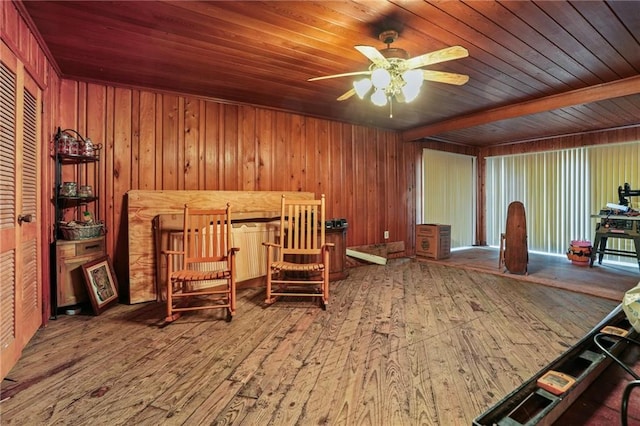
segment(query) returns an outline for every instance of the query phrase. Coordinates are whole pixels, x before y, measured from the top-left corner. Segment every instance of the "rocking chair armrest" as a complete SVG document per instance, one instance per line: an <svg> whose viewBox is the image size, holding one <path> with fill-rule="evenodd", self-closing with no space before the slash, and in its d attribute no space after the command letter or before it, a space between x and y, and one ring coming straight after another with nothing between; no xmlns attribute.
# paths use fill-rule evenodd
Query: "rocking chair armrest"
<svg viewBox="0 0 640 426"><path fill-rule="evenodd" d="M236 247L230 247L228 251L228 256L230 256L235 255L239 250L240 252L240 248Z"/></svg>
<svg viewBox="0 0 640 426"><path fill-rule="evenodd" d="M335 243L333 243L325 242L324 246L321 248L326 249L331 249L335 247Z"/></svg>
<svg viewBox="0 0 640 426"><path fill-rule="evenodd" d="M185 253L184 251L168 250L163 250L162 249L161 254L168 256L173 255L184 255Z"/></svg>
<svg viewBox="0 0 640 426"><path fill-rule="evenodd" d="M268 247L282 248L280 244L278 244L270 242L262 242L262 245Z"/></svg>

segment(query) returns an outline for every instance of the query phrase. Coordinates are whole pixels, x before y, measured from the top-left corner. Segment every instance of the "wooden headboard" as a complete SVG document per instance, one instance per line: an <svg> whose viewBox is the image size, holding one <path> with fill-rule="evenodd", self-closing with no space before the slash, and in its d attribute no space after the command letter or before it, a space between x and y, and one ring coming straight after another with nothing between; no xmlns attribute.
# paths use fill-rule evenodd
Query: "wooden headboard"
<svg viewBox="0 0 640 426"><path fill-rule="evenodd" d="M220 191L176 190L164 191L132 190L127 193L128 219L129 283L129 303L139 303L157 300L155 247L154 243L153 220L157 215L170 214L182 214L185 204L195 207L225 206L230 202L232 216L245 219L252 218L279 217L282 194L289 198L313 199L316 194L309 192L249 191Z"/></svg>

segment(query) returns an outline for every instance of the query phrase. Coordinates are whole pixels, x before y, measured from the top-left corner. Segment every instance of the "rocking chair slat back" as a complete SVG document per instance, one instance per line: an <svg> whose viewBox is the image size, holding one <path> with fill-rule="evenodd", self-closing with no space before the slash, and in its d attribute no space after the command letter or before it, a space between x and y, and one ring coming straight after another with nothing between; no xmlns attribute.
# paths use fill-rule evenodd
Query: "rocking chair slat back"
<svg viewBox="0 0 640 426"><path fill-rule="evenodd" d="M232 227L228 221L227 210L197 209L186 207L184 229L185 269L190 269L190 265L194 263L224 261L227 257L229 248L232 247L231 238Z"/></svg>
<svg viewBox="0 0 640 426"><path fill-rule="evenodd" d="M321 200L288 200L283 198L282 202L281 223L281 229L283 233L283 248L280 252L281 256L288 254L304 254L315 255L320 253L325 241L324 225L324 211Z"/></svg>

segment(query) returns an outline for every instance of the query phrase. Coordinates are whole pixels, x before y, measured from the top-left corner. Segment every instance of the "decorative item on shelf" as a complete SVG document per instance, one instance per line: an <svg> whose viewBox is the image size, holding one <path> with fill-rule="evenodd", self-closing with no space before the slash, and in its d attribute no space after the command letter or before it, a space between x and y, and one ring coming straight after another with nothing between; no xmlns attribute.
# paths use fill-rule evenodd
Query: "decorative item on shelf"
<svg viewBox="0 0 640 426"><path fill-rule="evenodd" d="M86 198L94 196L93 195L93 193L92 186L88 185L84 185L80 187L78 191L78 196L82 198Z"/></svg>
<svg viewBox="0 0 640 426"><path fill-rule="evenodd" d="M94 222L92 213L89 211L84 211L82 215L82 220L84 223L85 224L90 224Z"/></svg>
<svg viewBox="0 0 640 426"><path fill-rule="evenodd" d="M63 154L69 154L70 150L70 137L71 136L66 133L59 134L59 137L56 137L57 141L57 149L58 153Z"/></svg>
<svg viewBox="0 0 640 426"><path fill-rule="evenodd" d="M65 182L60 186L59 195L62 197L76 197L77 195L77 183L75 182Z"/></svg>
<svg viewBox="0 0 640 426"><path fill-rule="evenodd" d="M94 223L93 220L85 223L73 221L67 222L59 222L58 227L60 230L62 239L67 240L78 240L94 238L98 237L104 233L104 223Z"/></svg>
<svg viewBox="0 0 640 426"><path fill-rule="evenodd" d="M86 138L84 142L83 150L81 154L85 156L94 156L94 146L92 142L89 138Z"/></svg>
<svg viewBox="0 0 640 426"><path fill-rule="evenodd" d="M75 156L77 156L79 153L79 144L77 139L73 138L70 139L69 148L69 154Z"/></svg>
<svg viewBox="0 0 640 426"><path fill-rule="evenodd" d="M101 148L101 144L95 144L89 137L85 138L77 131L73 129L66 129L62 130L58 128L55 138L55 146L58 154L73 156L88 157L96 157L98 152Z"/></svg>

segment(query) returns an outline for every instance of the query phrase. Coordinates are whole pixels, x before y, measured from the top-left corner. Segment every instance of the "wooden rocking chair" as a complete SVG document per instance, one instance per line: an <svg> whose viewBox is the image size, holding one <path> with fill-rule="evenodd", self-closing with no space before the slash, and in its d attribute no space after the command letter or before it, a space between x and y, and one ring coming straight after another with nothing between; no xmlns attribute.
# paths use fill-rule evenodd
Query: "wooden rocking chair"
<svg viewBox="0 0 640 426"><path fill-rule="evenodd" d="M167 257L167 313L166 322L171 322L180 317L181 312L206 309L223 308L227 309L226 319L230 322L235 312L236 299L235 254L240 249L232 247L230 206L228 203L226 209L194 209L185 204L184 213L183 244L181 251L162 251Z"/></svg>
<svg viewBox="0 0 640 426"><path fill-rule="evenodd" d="M323 193L320 200L286 200L283 194L281 204L280 231L280 244L268 242L263 243L267 248L266 304L273 304L278 296L321 297L321 305L324 310L329 300L329 250L334 244L325 242L325 198Z"/></svg>

